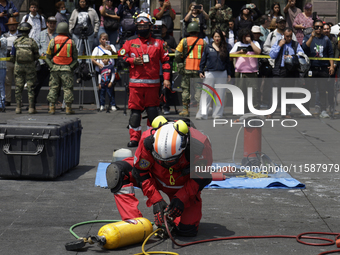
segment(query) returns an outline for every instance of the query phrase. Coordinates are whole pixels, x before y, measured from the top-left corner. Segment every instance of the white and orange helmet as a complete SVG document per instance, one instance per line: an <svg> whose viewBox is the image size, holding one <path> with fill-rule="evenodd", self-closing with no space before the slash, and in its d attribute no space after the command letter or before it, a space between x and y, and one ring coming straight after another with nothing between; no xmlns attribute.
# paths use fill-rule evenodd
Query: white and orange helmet
<svg viewBox="0 0 340 255"><path fill-rule="evenodd" d="M142 12L136 17L136 21L135 21L137 25L140 24L152 24L152 19L151 15L144 12Z"/></svg>
<svg viewBox="0 0 340 255"><path fill-rule="evenodd" d="M187 145L188 139L187 132L188 134L188 127L184 121L180 120L176 122L169 122L163 125L157 129L153 136L154 137L153 150L152 154L157 161L165 162L169 166L176 164L185 149Z"/></svg>

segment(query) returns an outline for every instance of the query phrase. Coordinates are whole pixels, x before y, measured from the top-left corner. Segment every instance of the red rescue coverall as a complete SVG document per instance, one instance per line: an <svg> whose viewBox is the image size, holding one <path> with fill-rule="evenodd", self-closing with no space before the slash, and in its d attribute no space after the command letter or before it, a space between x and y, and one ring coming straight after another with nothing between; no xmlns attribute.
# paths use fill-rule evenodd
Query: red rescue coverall
<svg viewBox="0 0 340 255"><path fill-rule="evenodd" d="M167 50L164 50L164 40L156 39L151 36L148 38L140 37L138 34L129 38L118 52L118 56L123 58L123 60L130 64L129 73L129 86L130 94L128 104L128 108L131 109L143 111L148 107L158 107L160 102L159 96L160 82L159 78L161 63L162 65L164 80L170 80L170 67L169 56ZM129 125L130 140L139 141L141 136L141 126L133 128ZM148 56L149 62L147 63L143 61L143 65L133 65L134 58L140 57L144 60L143 55ZM151 126L149 122L148 124L149 128Z"/></svg>
<svg viewBox="0 0 340 255"><path fill-rule="evenodd" d="M167 194L170 200L175 196L183 202L185 207L181 217L176 218L175 223L178 224L180 223L187 226L195 226L197 230L202 214L202 202L200 194L204 186L210 182L200 176L200 173L193 173L191 170L191 177L188 171L186 175L182 176L183 172L181 170L189 168L191 163L187 160L191 155L182 154L178 162L169 169L162 166L155 161L150 151L147 150L144 145L144 140L155 132L152 128L143 133L141 140L133 158L131 157L124 160L134 166L140 174L143 179L142 186L143 194L148 197L146 204L149 207L163 199L159 191L160 190ZM130 171L130 177L125 176L124 181L129 179L130 183L123 186L121 190L115 194L115 200L120 214L123 220L139 217L142 215L138 208L138 199L134 196L133 186L136 186L136 181ZM212 162L212 151L210 142L206 136L194 128L190 128L190 140L195 139L204 146L201 155L194 155L194 165L200 165L200 160L206 166L211 166ZM186 150L190 148L189 144Z"/></svg>

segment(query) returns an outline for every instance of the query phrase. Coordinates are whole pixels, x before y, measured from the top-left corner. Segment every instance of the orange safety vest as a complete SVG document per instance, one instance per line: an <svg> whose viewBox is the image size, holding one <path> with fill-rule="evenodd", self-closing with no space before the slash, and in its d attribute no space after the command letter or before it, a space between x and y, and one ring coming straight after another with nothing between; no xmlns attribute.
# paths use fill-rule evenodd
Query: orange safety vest
<svg viewBox="0 0 340 255"><path fill-rule="evenodd" d="M70 38L59 52L58 54L53 57L53 62L58 65L67 65L71 64L73 60L72 55L72 41ZM54 53L56 53L59 48L63 45L65 41L68 37L64 35L59 35L54 38L55 44L54 49Z"/></svg>
<svg viewBox="0 0 340 255"><path fill-rule="evenodd" d="M185 68L187 70L194 70L198 71L200 69L199 67L201 59L203 52L204 42L202 38L200 39L199 39L194 48L190 53L186 59L186 63ZM187 42L187 52L189 52L190 48L194 43L197 39L197 37L188 37L186 38Z"/></svg>

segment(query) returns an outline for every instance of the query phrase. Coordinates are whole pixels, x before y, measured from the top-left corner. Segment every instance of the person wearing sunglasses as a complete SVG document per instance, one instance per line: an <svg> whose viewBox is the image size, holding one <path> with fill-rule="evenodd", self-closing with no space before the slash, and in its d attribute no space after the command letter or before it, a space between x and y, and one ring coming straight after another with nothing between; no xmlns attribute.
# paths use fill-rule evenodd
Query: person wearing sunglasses
<svg viewBox="0 0 340 255"><path fill-rule="evenodd" d="M123 220L140 217L143 217L138 208L139 202L134 193L134 187L140 187L147 198L146 205L149 207L153 206L154 221L157 227L161 227L164 222L164 213L176 224L174 230L177 235L184 236L197 236L198 228L202 215L202 205L201 192L203 188L211 182L211 173L203 171L212 165L212 150L209 138L190 125L190 120L183 120L171 121L166 119L162 116L158 116L152 123L152 128L143 133L141 141L135 153L134 157L127 158L122 161L115 162L109 165L106 170L106 176L108 187L114 195L118 210ZM169 197L170 203L165 202L164 193Z"/></svg>
<svg viewBox="0 0 340 255"><path fill-rule="evenodd" d="M303 40L302 47L304 51L308 57L327 58L333 58L334 56L332 45L330 39L326 36L322 34L323 24L323 20L315 20L313 24L313 31L310 35L306 35ZM311 60L311 67L307 77L320 78L328 78L334 74L334 60L328 60L326 61L322 60ZM325 82L317 82L317 88L319 92L320 100L320 108L321 112L320 117L323 118L328 118L330 117L326 111L326 90L330 85L329 79L325 79ZM307 88L311 91L314 84L313 82L307 81L305 83ZM308 101L305 106L309 111L309 102Z"/></svg>

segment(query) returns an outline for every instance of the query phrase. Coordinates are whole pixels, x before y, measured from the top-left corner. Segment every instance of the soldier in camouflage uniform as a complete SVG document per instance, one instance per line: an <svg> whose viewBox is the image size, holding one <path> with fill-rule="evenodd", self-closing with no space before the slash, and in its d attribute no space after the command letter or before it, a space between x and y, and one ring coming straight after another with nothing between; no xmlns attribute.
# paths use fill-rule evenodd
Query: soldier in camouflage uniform
<svg viewBox="0 0 340 255"><path fill-rule="evenodd" d="M47 55L45 60L51 71L50 76L49 84L50 90L48 94L47 99L50 103L49 114L55 114L55 104L58 98L58 95L62 84L64 91L64 100L66 104L66 114L74 114L74 111L72 111L71 105L74 99L73 92L74 76L73 72L78 64L78 52L75 44L73 40L68 37L69 28L67 22L62 22L58 24L56 31L59 35L50 41L48 48L46 53Z"/></svg>
<svg viewBox="0 0 340 255"><path fill-rule="evenodd" d="M209 12L209 17L211 21L212 29L212 31L214 31L218 28L220 28L224 33L225 31L225 35L228 39L229 33L229 26L228 21L231 19L232 15L232 9L223 3L226 0L222 0L220 4L217 2L215 6L212 7Z"/></svg>
<svg viewBox="0 0 340 255"><path fill-rule="evenodd" d="M35 83L36 77L35 61L39 60L39 49L37 43L33 39L28 37L28 35L32 27L29 23L24 22L19 25L18 30L22 35L20 36L14 41L11 53L11 62L15 63L14 68L15 83L16 87L15 91L16 105L16 113L20 114L21 112L22 92L26 81L28 92L29 110L29 114L33 114L36 113L35 107L34 96L34 92L33 88Z"/></svg>
<svg viewBox="0 0 340 255"><path fill-rule="evenodd" d="M190 22L187 28L187 31L190 36L181 40L176 49L175 56L175 60L178 64L179 71L182 75L182 80L181 84L182 92L182 98L183 110L178 114L181 116L188 117L189 113L188 109L190 102L190 78L199 78L199 66L200 62L206 43L203 39L198 37L200 30L199 24L196 22ZM201 93L201 89L196 89L195 96L195 100L199 103ZM196 43L193 49L188 56L187 54L192 46L196 41ZM199 84L195 84L195 88L196 86Z"/></svg>

